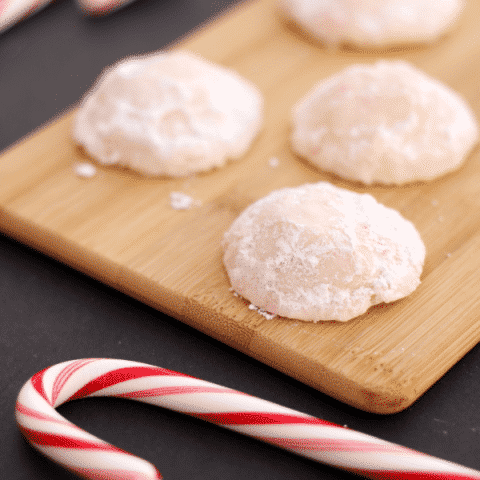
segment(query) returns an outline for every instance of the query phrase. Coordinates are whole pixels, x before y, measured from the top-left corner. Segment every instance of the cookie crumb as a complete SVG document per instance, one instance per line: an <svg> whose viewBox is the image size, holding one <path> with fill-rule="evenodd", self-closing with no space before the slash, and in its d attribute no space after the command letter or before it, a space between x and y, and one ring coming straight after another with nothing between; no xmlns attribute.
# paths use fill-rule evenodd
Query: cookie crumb
<svg viewBox="0 0 480 480"><path fill-rule="evenodd" d="M279 159L276 157L271 157L269 160L269 166L274 168L278 167L279 163Z"/></svg>
<svg viewBox="0 0 480 480"><path fill-rule="evenodd" d="M257 313L261 314L263 316L268 320L270 320L276 317L276 314L273 314L268 312L264 310L259 308L257 311Z"/></svg>
<svg viewBox="0 0 480 480"><path fill-rule="evenodd" d="M233 287L231 287L230 286L229 291L232 292L233 296L238 297L239 297L239 294L235 291Z"/></svg>
<svg viewBox="0 0 480 480"><path fill-rule="evenodd" d="M258 307L253 304L250 304L248 308L251 310L258 311L256 312L263 316L267 319L270 320L276 317L276 314L273 314L266 311Z"/></svg>
<svg viewBox="0 0 480 480"><path fill-rule="evenodd" d="M173 209L178 210L185 210L189 209L193 206L194 202L193 198L181 192L170 192L170 205Z"/></svg>
<svg viewBox="0 0 480 480"><path fill-rule="evenodd" d="M83 163L77 163L74 167L74 168L76 175L85 178L91 178L96 175L97 171L96 167L89 163L85 162Z"/></svg>

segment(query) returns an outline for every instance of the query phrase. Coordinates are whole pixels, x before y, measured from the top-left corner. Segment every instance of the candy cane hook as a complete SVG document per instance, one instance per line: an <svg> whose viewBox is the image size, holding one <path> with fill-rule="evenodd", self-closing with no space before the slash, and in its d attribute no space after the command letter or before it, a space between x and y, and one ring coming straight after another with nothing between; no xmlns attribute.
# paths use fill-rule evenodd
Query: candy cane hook
<svg viewBox="0 0 480 480"><path fill-rule="evenodd" d="M79 359L54 365L35 374L21 389L16 404L16 418L20 431L33 446L48 457L73 472L88 479L103 480L157 480L163 477L152 464L111 445L77 427L56 412L55 408L68 401L87 397L108 396L132 399L156 405L197 417L277 446L314 460L351 471L372 479L445 480L467 480L480 479L480 472L375 438L249 395L173 371L142 363L113 359Z"/></svg>

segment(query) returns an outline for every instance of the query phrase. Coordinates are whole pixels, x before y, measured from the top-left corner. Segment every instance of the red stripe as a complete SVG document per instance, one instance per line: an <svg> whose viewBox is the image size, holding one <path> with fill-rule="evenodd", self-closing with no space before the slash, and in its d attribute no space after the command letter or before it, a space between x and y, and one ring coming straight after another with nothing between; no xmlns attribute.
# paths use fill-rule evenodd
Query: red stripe
<svg viewBox="0 0 480 480"><path fill-rule="evenodd" d="M97 450L115 452L128 453L114 446L104 442L99 441L89 441L63 435L47 433L31 429L19 425L21 432L29 442L47 447L68 448L82 450Z"/></svg>
<svg viewBox="0 0 480 480"><path fill-rule="evenodd" d="M55 405L58 397L60 393L66 382L70 379L73 374L79 370L84 366L99 360L97 359L81 359L73 362L66 366L59 374L56 378L53 385L52 390L52 404Z"/></svg>
<svg viewBox="0 0 480 480"><path fill-rule="evenodd" d="M312 417L305 417L294 415L260 412L228 412L226 413L189 413L189 415L214 423L221 425L261 425L284 424L306 424L332 426L338 427L336 425L327 421Z"/></svg>
<svg viewBox="0 0 480 480"><path fill-rule="evenodd" d="M151 376L178 376L189 377L187 376L176 372L161 368L152 366L135 366L131 367L126 367L111 371L92 380L70 397L67 401L85 397L95 392L128 380Z"/></svg>
<svg viewBox="0 0 480 480"><path fill-rule="evenodd" d="M52 405L50 401L47 396L46 392L43 385L43 379L45 374L48 369L49 368L45 368L37 373L33 376L32 375L31 381L32 385L42 398L43 398L51 405Z"/></svg>
<svg viewBox="0 0 480 480"><path fill-rule="evenodd" d="M126 393L115 395L116 397L127 398L142 398L158 396L176 395L198 393L237 393L236 391L220 387L185 386L174 386L170 387L162 387Z"/></svg>
<svg viewBox="0 0 480 480"><path fill-rule="evenodd" d="M472 480L480 477L478 476L450 473L417 471L415 472L401 471L381 470L349 469L347 470L354 472L372 479L381 480Z"/></svg>

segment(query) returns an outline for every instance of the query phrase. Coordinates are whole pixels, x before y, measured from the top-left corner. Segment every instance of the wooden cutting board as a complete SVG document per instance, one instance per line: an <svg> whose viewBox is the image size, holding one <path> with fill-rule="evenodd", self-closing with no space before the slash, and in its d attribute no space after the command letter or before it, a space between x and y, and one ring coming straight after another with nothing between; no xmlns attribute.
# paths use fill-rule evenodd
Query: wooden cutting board
<svg viewBox="0 0 480 480"><path fill-rule="evenodd" d="M100 167L96 176L87 180L74 174L75 163L88 160L75 146L70 136L74 109L20 142L0 156L0 229L7 234L158 309L267 364L338 399L368 412L393 413L408 407L480 340L480 160L477 148L459 171L427 184L414 184L399 188L365 187L322 173L293 155L289 147L289 117L292 105L318 81L353 63L374 61L380 58L405 59L462 93L479 117L480 39L477 20L480 16L480 1L471 0L457 29L435 45L384 53L363 53L351 50L330 52L308 39L279 16L273 0L246 2L171 48L182 47L235 70L258 85L266 97L265 128L246 157L219 170L185 179L145 178L123 169ZM314 324L280 318L268 320L248 307L250 303L232 294L222 263L220 243L223 233L245 207L274 189L324 180L358 192L370 192L383 204L397 209L418 227L428 250L421 286L409 298L371 308L367 313L347 323L329 322ZM182 212L171 208L168 195L177 190L193 197L200 204ZM280 161L276 168L268 162L273 156Z"/></svg>

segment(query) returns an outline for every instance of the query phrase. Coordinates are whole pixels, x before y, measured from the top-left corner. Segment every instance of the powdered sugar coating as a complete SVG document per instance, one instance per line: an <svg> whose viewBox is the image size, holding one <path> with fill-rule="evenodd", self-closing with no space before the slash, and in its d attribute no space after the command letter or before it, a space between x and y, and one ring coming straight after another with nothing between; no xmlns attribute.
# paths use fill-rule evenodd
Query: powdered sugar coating
<svg viewBox="0 0 480 480"><path fill-rule="evenodd" d="M322 169L348 179L365 183L402 184L417 181L427 181L457 169L478 140L478 126L476 118L467 103L453 90L404 61L380 61L372 65L353 65L317 85L294 107L293 116L292 149Z"/></svg>
<svg viewBox="0 0 480 480"><path fill-rule="evenodd" d="M414 225L397 212L378 203L371 195L352 192L324 182L277 190L256 202L243 211L225 234L222 245L224 250L223 260L233 289L253 304L266 311L286 317L307 321L337 320L347 321L365 312L371 305L394 301L412 293L419 285L425 257L425 247Z"/></svg>
<svg viewBox="0 0 480 480"><path fill-rule="evenodd" d="M386 48L398 45L416 43L426 43L434 41L443 35L454 26L465 7L465 0L282 0L278 3L285 14L293 19L306 31L329 46L337 47L342 44L348 44L363 48Z"/></svg>
<svg viewBox="0 0 480 480"><path fill-rule="evenodd" d="M227 159L238 158L244 154L258 133L262 124L263 98L257 87L233 71L206 61L199 57L185 52L162 52L149 55L129 58L106 70L83 100L76 117L74 137L91 156L103 164L117 164L129 167L143 174L150 175L185 176L223 165Z"/></svg>

